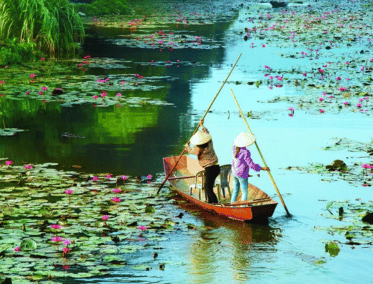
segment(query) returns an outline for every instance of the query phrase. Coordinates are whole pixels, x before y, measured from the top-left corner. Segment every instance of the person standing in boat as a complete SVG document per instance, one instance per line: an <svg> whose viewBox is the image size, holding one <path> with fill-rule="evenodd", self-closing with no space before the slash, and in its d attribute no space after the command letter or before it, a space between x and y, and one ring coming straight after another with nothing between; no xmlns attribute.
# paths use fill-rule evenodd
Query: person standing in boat
<svg viewBox="0 0 373 284"><path fill-rule="evenodd" d="M231 198L231 203L235 202L237 198L239 191L241 185L242 195L241 201L246 201L248 193L248 185L249 169L252 169L258 172L262 170L270 171L268 167L262 167L258 164L255 164L252 160L250 151L246 147L252 145L256 140L255 136L247 133L242 132L235 138L234 142L232 154L233 154L232 165L231 170L234 181L234 187L233 192Z"/></svg>
<svg viewBox="0 0 373 284"><path fill-rule="evenodd" d="M205 171L204 188L207 195L208 203L218 203L218 200L213 190L216 178L220 173L220 167L218 163L218 159L215 153L213 146L212 138L207 129L203 125L203 119L199 123L202 131L197 131L192 137L189 142L185 145L185 149L188 153L192 154L197 155L198 160L199 164L203 167ZM196 146L191 148L190 143Z"/></svg>

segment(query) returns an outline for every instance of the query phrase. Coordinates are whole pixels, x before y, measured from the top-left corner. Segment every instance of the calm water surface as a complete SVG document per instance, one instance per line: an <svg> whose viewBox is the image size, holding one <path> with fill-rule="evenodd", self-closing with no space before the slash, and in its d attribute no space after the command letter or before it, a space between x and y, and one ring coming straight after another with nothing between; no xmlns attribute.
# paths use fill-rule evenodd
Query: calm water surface
<svg viewBox="0 0 373 284"><path fill-rule="evenodd" d="M285 86L271 90L266 87L257 88L246 84L234 84L235 81L250 81L263 78L260 71L265 63L275 69L302 66L305 62L280 58L274 48L250 48L250 42L232 32L244 26L245 10L237 11L233 20L211 26L194 27L196 35L215 38L222 48L208 50L184 49L169 51L131 49L113 43L120 38L119 30L95 31L96 39L87 40L86 51L93 56L123 59L128 67L122 73L149 76L156 70L173 79L163 82L168 88L159 95L174 106L113 107L95 108L86 105L67 107L30 101L31 115L20 111L22 102L10 101L7 106L15 113L5 121L5 125L28 130L13 137L0 137L0 156L10 158L16 163L33 163L56 162L63 168L70 169L75 165L80 165L82 171L96 173L106 172L114 174L142 175L151 174L162 180L162 157L180 154L199 120L215 95L240 53L242 57L205 120L205 124L212 134L220 164L229 164L232 141L241 131L247 131L229 91L233 90L244 112L253 111L269 112L260 119L247 119L292 217L288 219L266 173L251 178L251 182L263 189L280 203L268 224L247 224L229 221L197 210L190 205L169 205L175 216L183 212L183 220L198 227L198 233L187 235L175 231L166 242L161 242L157 260L152 257L153 251L143 251L128 260L129 264L145 263L153 268L149 271L137 271L128 267L113 272L111 277L83 280L75 283L339 283L373 283L371 272L373 267L372 248L344 245L345 237L314 230L315 226L335 225L339 223L319 215L325 212L326 201L355 199L372 200L373 194L369 187L354 187L343 181L329 183L321 181L321 176L284 170L289 166L304 166L314 162L327 164L334 160L361 155L361 153L327 152L320 149L333 141L333 137L344 137L364 142L372 140L372 116L356 114L317 114L298 110L291 119L287 110L290 105L284 103L268 104L259 102L281 95L302 95L304 91ZM339 255L332 257L325 251L324 241L341 240ZM177 59L182 62L179 67L149 66L151 60L164 62ZM87 72L109 76L118 71L95 69ZM255 163L263 164L254 147L252 153ZM326 262L320 265L313 264L319 258ZM75 138L65 138L65 133L77 135ZM165 270L159 270L160 263L165 263ZM254 43L260 46L260 41Z"/></svg>

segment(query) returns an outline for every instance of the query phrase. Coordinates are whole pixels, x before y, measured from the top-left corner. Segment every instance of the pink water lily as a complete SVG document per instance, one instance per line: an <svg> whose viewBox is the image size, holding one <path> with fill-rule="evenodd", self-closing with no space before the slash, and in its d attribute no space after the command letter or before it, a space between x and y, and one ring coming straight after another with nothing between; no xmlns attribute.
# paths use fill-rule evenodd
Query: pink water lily
<svg viewBox="0 0 373 284"><path fill-rule="evenodd" d="M20 247L18 246L14 248L15 253L16 252L20 251Z"/></svg>
<svg viewBox="0 0 373 284"><path fill-rule="evenodd" d="M121 202L121 199L117 197L115 197L111 199L113 202L118 203L116 202Z"/></svg>
<svg viewBox="0 0 373 284"><path fill-rule="evenodd" d="M61 229L63 227L61 225L57 224L53 224L49 226L52 227L50 228L57 230L57 229Z"/></svg>
<svg viewBox="0 0 373 284"><path fill-rule="evenodd" d="M34 167L31 165L25 165L24 168L27 169L31 169Z"/></svg>
<svg viewBox="0 0 373 284"><path fill-rule="evenodd" d="M94 181L98 181L100 179L96 176L93 176L92 180Z"/></svg>
<svg viewBox="0 0 373 284"><path fill-rule="evenodd" d="M62 250L64 254L66 254L70 252L70 249L68 247L64 247Z"/></svg>
<svg viewBox="0 0 373 284"><path fill-rule="evenodd" d="M147 230L147 227L145 226L138 226L137 228L142 231Z"/></svg>
<svg viewBox="0 0 373 284"><path fill-rule="evenodd" d="M324 110L322 109L318 110L321 112L319 113L324 113Z"/></svg>
<svg viewBox="0 0 373 284"><path fill-rule="evenodd" d="M147 179L150 179L148 180L152 179L152 175L150 174L149 174L147 175Z"/></svg>
<svg viewBox="0 0 373 284"><path fill-rule="evenodd" d="M128 179L129 178L125 175L122 175L122 178L124 181Z"/></svg>
<svg viewBox="0 0 373 284"><path fill-rule="evenodd" d="M4 163L8 166L9 166L13 164L13 162L9 160Z"/></svg>
<svg viewBox="0 0 373 284"><path fill-rule="evenodd" d="M65 193L69 195L73 193L73 190L69 189L64 191L66 192Z"/></svg>
<svg viewBox="0 0 373 284"><path fill-rule="evenodd" d="M63 241L63 245L67 246L71 244L71 240L70 239L66 239Z"/></svg>
<svg viewBox="0 0 373 284"><path fill-rule="evenodd" d="M63 241L63 238L58 236L56 236L52 238L51 241L54 242L58 242L56 243Z"/></svg>
<svg viewBox="0 0 373 284"><path fill-rule="evenodd" d="M113 176L111 174L107 174L106 177L108 179L109 179Z"/></svg>
<svg viewBox="0 0 373 284"><path fill-rule="evenodd" d="M103 215L102 218L105 222L106 221L109 219L109 215Z"/></svg>
<svg viewBox="0 0 373 284"><path fill-rule="evenodd" d="M122 190L118 188L114 188L112 191L115 193L120 193L121 191Z"/></svg>

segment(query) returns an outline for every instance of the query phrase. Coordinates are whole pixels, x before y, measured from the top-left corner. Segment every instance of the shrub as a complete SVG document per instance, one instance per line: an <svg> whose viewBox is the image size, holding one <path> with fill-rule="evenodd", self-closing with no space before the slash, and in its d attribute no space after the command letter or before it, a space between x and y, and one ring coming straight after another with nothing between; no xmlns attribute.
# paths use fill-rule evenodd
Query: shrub
<svg viewBox="0 0 373 284"><path fill-rule="evenodd" d="M0 65L8 65L14 63L22 63L26 61L30 61L38 59L42 56L40 51L36 48L36 44L32 42L28 43L18 43L18 41L15 37L14 39L5 41L6 45L0 46Z"/></svg>

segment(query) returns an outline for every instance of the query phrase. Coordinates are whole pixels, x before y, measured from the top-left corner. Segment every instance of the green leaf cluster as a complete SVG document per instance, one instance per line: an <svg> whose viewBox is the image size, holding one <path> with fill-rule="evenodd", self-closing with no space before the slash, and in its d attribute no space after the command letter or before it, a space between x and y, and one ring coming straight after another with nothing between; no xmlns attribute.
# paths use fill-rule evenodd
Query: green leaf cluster
<svg viewBox="0 0 373 284"><path fill-rule="evenodd" d="M33 42L23 43L19 43L17 38L13 38L13 39L5 41L5 45L0 47L0 65L9 65L13 63L18 64L22 63L26 61L32 61L37 59L41 57L41 52L36 48L36 44Z"/></svg>

